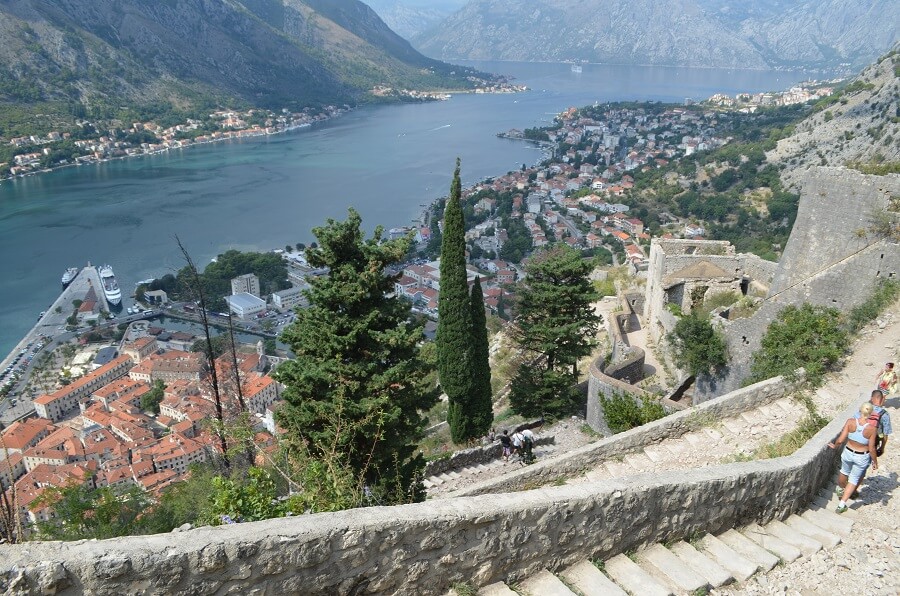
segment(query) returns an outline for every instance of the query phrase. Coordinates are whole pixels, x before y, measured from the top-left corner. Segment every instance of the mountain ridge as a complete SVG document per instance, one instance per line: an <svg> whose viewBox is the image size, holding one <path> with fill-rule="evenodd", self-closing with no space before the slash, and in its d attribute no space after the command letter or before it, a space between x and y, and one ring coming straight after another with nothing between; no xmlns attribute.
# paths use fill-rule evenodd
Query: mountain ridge
<svg viewBox="0 0 900 596"><path fill-rule="evenodd" d="M428 56L454 60L579 61L614 63L763 69L776 67L833 69L837 67L862 67L887 49L900 35L900 4L892 0L860 0L854 4L835 0L811 3L800 0L768 0L750 5L732 0L675 0L665 4L649 0L474 0L442 22L412 39L413 45Z"/></svg>
<svg viewBox="0 0 900 596"><path fill-rule="evenodd" d="M389 29L371 9L357 0L165 0L150 2L115 0L100 3L90 0L14 0L0 4L0 104L20 110L63 109L75 115L112 116L123 105L158 105L159 109L238 104L270 108L298 108L366 101L375 86L417 89L469 88L474 84L465 77L475 72L425 57Z"/></svg>

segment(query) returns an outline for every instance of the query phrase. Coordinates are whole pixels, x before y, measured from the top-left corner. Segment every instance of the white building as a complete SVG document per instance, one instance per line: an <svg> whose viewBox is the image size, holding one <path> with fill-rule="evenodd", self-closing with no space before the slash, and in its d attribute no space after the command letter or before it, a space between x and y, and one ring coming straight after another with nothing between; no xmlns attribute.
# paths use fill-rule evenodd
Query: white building
<svg viewBox="0 0 900 596"><path fill-rule="evenodd" d="M250 294L258 298L260 297L260 289L259 280L256 275L251 273L239 276L231 280L232 295L244 293Z"/></svg>
<svg viewBox="0 0 900 596"><path fill-rule="evenodd" d="M236 315L243 320L248 319L266 310L266 302L258 297L246 292L241 292L225 298L229 306L230 312Z"/></svg>
<svg viewBox="0 0 900 596"><path fill-rule="evenodd" d="M303 296L301 287L294 286L290 288L273 293L271 297L272 303L278 310L283 311L291 310L299 305L306 305L305 297Z"/></svg>

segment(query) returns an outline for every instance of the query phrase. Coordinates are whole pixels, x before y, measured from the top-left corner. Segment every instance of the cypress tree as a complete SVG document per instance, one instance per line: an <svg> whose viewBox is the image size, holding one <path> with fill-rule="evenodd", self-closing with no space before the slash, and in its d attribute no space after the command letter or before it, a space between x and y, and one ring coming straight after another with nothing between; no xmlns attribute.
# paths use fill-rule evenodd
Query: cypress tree
<svg viewBox="0 0 900 596"><path fill-rule="evenodd" d="M486 435L493 420L492 403L491 372L489 362L489 346L482 288L480 282L480 277L476 277L471 293L471 312L472 330L471 347L472 369L471 373L472 385L472 391L470 401L467 408L468 422L471 428L469 434L474 437Z"/></svg>
<svg viewBox="0 0 900 596"><path fill-rule="evenodd" d="M448 397L448 423L450 427L452 440L456 443L462 443L477 436L471 434L472 427L469 421L468 401L472 392L472 383L470 349L471 345L471 317L466 272L464 228L464 219L461 202L460 161L458 157L449 196L445 209L441 249L439 302L438 307L438 326L436 339L438 356L438 369L441 386Z"/></svg>

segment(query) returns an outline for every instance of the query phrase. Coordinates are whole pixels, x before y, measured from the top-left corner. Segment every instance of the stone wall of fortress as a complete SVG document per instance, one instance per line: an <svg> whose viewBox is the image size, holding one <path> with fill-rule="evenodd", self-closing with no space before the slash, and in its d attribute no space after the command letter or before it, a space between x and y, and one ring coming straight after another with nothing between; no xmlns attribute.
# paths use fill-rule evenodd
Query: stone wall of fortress
<svg viewBox="0 0 900 596"><path fill-rule="evenodd" d="M109 594L285 594L336 595L387 593L415 595L444 594L453 583L466 581L478 586L501 580L512 584L546 567L554 571L585 558L606 558L647 544L723 530L752 521L762 522L784 517L804 507L833 473L837 454L825 445L837 434L845 417L841 416L790 457L571 486L551 487L527 491L438 500L398 507L378 507L155 535L98 541L31 543L1 546L0 583L7 594ZM721 399L733 410L748 399L748 393ZM774 391L780 379L754 391ZM693 412L674 415L683 426ZM695 409L702 414L719 399ZM623 433L618 440L633 441L635 436Z"/></svg>
<svg viewBox="0 0 900 596"><path fill-rule="evenodd" d="M726 372L717 379L699 379L694 399L703 400L735 389L749 373L751 354L759 348L766 328L786 306L806 303L836 308L846 312L868 299L879 279L900 279L900 244L875 236L871 231L873 220L886 210L892 197L900 197L900 175L873 176L842 168L818 167L808 174L803 185L797 219L777 270L769 293L762 305L751 317L724 322L723 327L729 351L730 363Z"/></svg>

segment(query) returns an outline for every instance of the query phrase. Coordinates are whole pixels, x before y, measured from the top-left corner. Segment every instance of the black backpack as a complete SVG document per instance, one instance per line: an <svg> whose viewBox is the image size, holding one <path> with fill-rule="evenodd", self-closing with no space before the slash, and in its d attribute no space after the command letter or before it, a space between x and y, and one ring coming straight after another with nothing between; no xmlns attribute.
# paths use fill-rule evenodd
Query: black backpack
<svg viewBox="0 0 900 596"><path fill-rule="evenodd" d="M868 419L868 421L876 427L876 435L875 448L877 456L883 455L885 442L886 439L883 425L882 416L885 412L885 410L880 411L880 412L873 410Z"/></svg>

